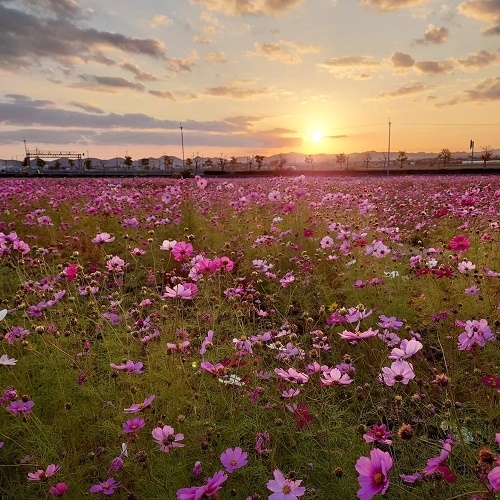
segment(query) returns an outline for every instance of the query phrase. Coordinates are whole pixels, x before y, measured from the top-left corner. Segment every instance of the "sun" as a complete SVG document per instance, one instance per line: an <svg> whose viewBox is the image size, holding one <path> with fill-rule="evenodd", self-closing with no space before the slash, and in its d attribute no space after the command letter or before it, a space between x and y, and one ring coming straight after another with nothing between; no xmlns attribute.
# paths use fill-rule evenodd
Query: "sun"
<svg viewBox="0 0 500 500"><path fill-rule="evenodd" d="M311 136L312 142L313 142L317 144L321 143L324 137L324 133L320 130L317 129L317 130L312 131Z"/></svg>

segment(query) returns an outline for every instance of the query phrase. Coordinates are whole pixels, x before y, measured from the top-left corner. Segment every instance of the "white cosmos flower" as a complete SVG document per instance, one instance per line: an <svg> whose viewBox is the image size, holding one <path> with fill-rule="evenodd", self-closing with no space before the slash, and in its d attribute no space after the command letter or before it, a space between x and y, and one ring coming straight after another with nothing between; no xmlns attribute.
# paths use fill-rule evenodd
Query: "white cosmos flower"
<svg viewBox="0 0 500 500"><path fill-rule="evenodd" d="M0 365L8 365L12 366L16 364L17 360L12 358L9 358L6 354L2 354L4 355L0 356Z"/></svg>
<svg viewBox="0 0 500 500"><path fill-rule="evenodd" d="M2 309L4 310L0 310L0 320L3 320L7 314L7 309Z"/></svg>

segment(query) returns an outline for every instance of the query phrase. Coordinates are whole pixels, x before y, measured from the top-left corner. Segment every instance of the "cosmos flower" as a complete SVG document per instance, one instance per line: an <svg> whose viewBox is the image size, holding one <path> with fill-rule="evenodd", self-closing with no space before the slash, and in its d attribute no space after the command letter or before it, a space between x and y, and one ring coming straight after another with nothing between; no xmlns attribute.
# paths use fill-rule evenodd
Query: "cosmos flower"
<svg viewBox="0 0 500 500"><path fill-rule="evenodd" d="M355 468L359 475L358 480L360 487L357 493L358 500L371 500L376 494L385 494L389 487L389 481L388 474L393 465L392 459L389 453L383 451L377 448L373 448L370 453L370 458L362 456L356 462Z"/></svg>
<svg viewBox="0 0 500 500"><path fill-rule="evenodd" d="M327 371L323 371L320 380L320 386L327 387L333 385L350 385L354 380L350 378L348 374L342 373L339 369L335 367Z"/></svg>
<svg viewBox="0 0 500 500"><path fill-rule="evenodd" d="M143 403L136 404L132 404L129 408L124 409L124 413L128 413L130 414L139 412L146 408L150 406L152 402L155 398L155 395L152 395L145 399Z"/></svg>
<svg viewBox="0 0 500 500"><path fill-rule="evenodd" d="M380 377L384 382L388 386L393 386L397 383L401 383L407 385L415 376L412 365L405 361L394 361L391 365L391 367L382 367L382 373Z"/></svg>
<svg viewBox="0 0 500 500"><path fill-rule="evenodd" d="M50 487L49 489L49 493L57 497L62 497L68 489L68 487L66 483L58 483L55 485Z"/></svg>
<svg viewBox="0 0 500 500"><path fill-rule="evenodd" d="M101 483L94 485L90 488L90 493L101 493L101 492L105 495L112 495L115 491L117 489L122 485L113 478L108 478L107 480Z"/></svg>
<svg viewBox="0 0 500 500"><path fill-rule="evenodd" d="M110 366L116 370L126 371L128 373L142 374L143 363L141 362L135 362L131 360L127 360L126 362L119 365L113 364L115 363L110 363Z"/></svg>
<svg viewBox="0 0 500 500"><path fill-rule="evenodd" d="M4 355L0 356L0 365L7 365L12 366L16 364L17 360L13 358L9 358L6 354L2 354Z"/></svg>
<svg viewBox="0 0 500 500"><path fill-rule="evenodd" d="M462 251L466 251L470 246L470 241L465 235L461 234L457 235L452 238L447 246L448 249L461 252Z"/></svg>
<svg viewBox="0 0 500 500"><path fill-rule="evenodd" d="M40 469L39 469L34 473L28 473L28 475L27 479L30 481L39 481L47 478L52 476L59 471L61 467L59 465L51 464L47 466L46 470Z"/></svg>
<svg viewBox="0 0 500 500"><path fill-rule="evenodd" d="M225 468L228 473L231 473L238 469L242 468L248 464L247 453L242 451L241 447L237 447L233 449L229 448L222 453L220 457L220 461Z"/></svg>
<svg viewBox="0 0 500 500"><path fill-rule="evenodd" d="M178 284L171 288L167 286L165 288L165 292L163 295L164 298L180 298L186 300L192 300L196 296L198 289L197 285L194 283L185 283L183 284Z"/></svg>
<svg viewBox="0 0 500 500"><path fill-rule="evenodd" d="M169 452L172 448L183 447L186 445L179 442L184 439L184 435L180 433L175 434L174 430L170 425L165 425L162 427L157 427L152 431L152 435L156 442L160 445L160 449L165 452Z"/></svg>
<svg viewBox="0 0 500 500"><path fill-rule="evenodd" d="M115 237L112 235L106 232L101 232L96 235L92 240L93 243L99 244L101 245L105 243L110 243L114 241Z"/></svg>
<svg viewBox="0 0 500 500"><path fill-rule="evenodd" d="M367 433L363 434L363 437L366 443L377 443L390 445L392 444L391 436L391 432L387 430L387 428L385 424L378 425L374 423L369 429Z"/></svg>
<svg viewBox="0 0 500 500"><path fill-rule="evenodd" d="M128 420L122 424L123 430L126 433L132 433L143 428L145 426L145 422L144 419L135 417L133 418Z"/></svg>
<svg viewBox="0 0 500 500"><path fill-rule="evenodd" d="M272 493L268 498L268 500L296 500L306 492L306 488L300 485L303 480L297 480L287 479L279 469L275 469L273 473L274 479L267 482L266 486Z"/></svg>

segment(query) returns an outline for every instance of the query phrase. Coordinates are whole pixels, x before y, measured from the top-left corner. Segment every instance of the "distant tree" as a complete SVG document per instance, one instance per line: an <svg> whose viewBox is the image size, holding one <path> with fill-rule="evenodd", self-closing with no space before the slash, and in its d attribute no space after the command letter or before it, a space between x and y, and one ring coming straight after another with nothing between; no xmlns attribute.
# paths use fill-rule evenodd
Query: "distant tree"
<svg viewBox="0 0 500 500"><path fill-rule="evenodd" d="M217 158L217 161L221 171L224 171L227 163L227 156L225 156L221 153L220 157Z"/></svg>
<svg viewBox="0 0 500 500"><path fill-rule="evenodd" d="M364 160L366 168L367 169L368 169L370 161L372 160L372 156L368 151L365 155Z"/></svg>
<svg viewBox="0 0 500 500"><path fill-rule="evenodd" d="M451 159L451 151L448 149L442 149L440 153L438 155L438 160L441 160L443 163L443 167L445 167L447 163L449 163Z"/></svg>
<svg viewBox="0 0 500 500"><path fill-rule="evenodd" d="M250 172L252 169L253 164L255 161L255 156L253 155L247 157L247 164L249 168Z"/></svg>
<svg viewBox="0 0 500 500"><path fill-rule="evenodd" d="M46 165L46 161L39 157L37 157L36 160L36 164L38 168L42 168Z"/></svg>
<svg viewBox="0 0 500 500"><path fill-rule="evenodd" d="M167 155L164 155L163 161L165 170L170 170L173 164L173 158Z"/></svg>
<svg viewBox="0 0 500 500"><path fill-rule="evenodd" d="M126 155L123 162L124 164L125 165L130 169L133 163L132 157L127 155Z"/></svg>
<svg viewBox="0 0 500 500"><path fill-rule="evenodd" d="M144 170L149 170L150 164L150 159L145 157L141 159L140 162L141 165Z"/></svg>
<svg viewBox="0 0 500 500"><path fill-rule="evenodd" d="M397 162L400 163L400 168L403 168L403 166L408 160L408 156L407 156L405 151L400 151L398 152L398 156L396 159Z"/></svg>
<svg viewBox="0 0 500 500"><path fill-rule="evenodd" d="M92 165L92 160L90 158L86 158L84 162L84 165L87 170L88 170L92 169L93 163Z"/></svg>
<svg viewBox="0 0 500 500"><path fill-rule="evenodd" d="M204 162L205 168L210 169L213 167L213 162L211 158L207 158Z"/></svg>
<svg viewBox="0 0 500 500"><path fill-rule="evenodd" d="M257 167L259 171L262 167L263 162L265 158L265 156L261 155L255 155L255 162L257 163Z"/></svg>
<svg viewBox="0 0 500 500"><path fill-rule="evenodd" d="M308 170L312 169L314 159L313 161L313 159L311 155L307 155L309 156L306 156L305 160L307 167Z"/></svg>
<svg viewBox="0 0 500 500"><path fill-rule="evenodd" d="M283 169L287 162L287 160L286 156L282 153L280 153L277 165L277 169L281 170L282 169Z"/></svg>
<svg viewBox="0 0 500 500"><path fill-rule="evenodd" d="M105 168L107 161L107 160L99 160L99 162L101 166L102 172L106 171L105 170Z"/></svg>
<svg viewBox="0 0 500 500"><path fill-rule="evenodd" d="M481 158L483 161L483 166L486 167L486 163L491 159L493 155L493 151L490 145L487 146L483 147L482 150Z"/></svg>
<svg viewBox="0 0 500 500"><path fill-rule="evenodd" d="M75 162L74 161L73 159L69 159L68 161L71 169L75 168L74 167Z"/></svg>
<svg viewBox="0 0 500 500"><path fill-rule="evenodd" d="M236 167L237 162L237 158L235 156L231 156L230 159L229 164L232 170L234 171Z"/></svg>
<svg viewBox="0 0 500 500"><path fill-rule="evenodd" d="M201 158L197 152L196 155L193 153L192 159L195 166L195 171L197 172L202 163L202 156Z"/></svg>
<svg viewBox="0 0 500 500"><path fill-rule="evenodd" d="M185 162L187 168L190 169L191 169L191 167L193 163L193 159L191 158L187 158Z"/></svg>
<svg viewBox="0 0 500 500"><path fill-rule="evenodd" d="M347 158L345 154L343 153L336 155L336 160L337 164L339 164L341 169L342 169L344 164L347 163Z"/></svg>
<svg viewBox="0 0 500 500"><path fill-rule="evenodd" d="M380 160L384 162L383 163L384 167L387 167L388 161L388 157L387 153L383 152L382 155L382 159Z"/></svg>
<svg viewBox="0 0 500 500"><path fill-rule="evenodd" d="M22 163L22 167L27 168L30 164L30 159L29 157L25 157Z"/></svg>
<svg viewBox="0 0 500 500"><path fill-rule="evenodd" d="M56 170L60 170L61 164L61 163L58 158L54 163L54 169Z"/></svg>

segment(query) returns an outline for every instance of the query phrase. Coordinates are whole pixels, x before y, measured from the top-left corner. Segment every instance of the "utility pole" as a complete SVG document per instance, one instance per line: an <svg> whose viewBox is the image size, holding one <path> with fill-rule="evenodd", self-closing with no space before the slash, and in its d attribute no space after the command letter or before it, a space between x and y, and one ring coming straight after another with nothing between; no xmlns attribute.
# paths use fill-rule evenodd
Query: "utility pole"
<svg viewBox="0 0 500 500"><path fill-rule="evenodd" d="M183 170L185 165L184 154L184 150L183 133L183 129L182 124L180 124L181 136L182 154L182 158Z"/></svg>
<svg viewBox="0 0 500 500"><path fill-rule="evenodd" d="M388 128L388 147L387 166L387 176L389 176L390 162L390 158L391 138L391 122L389 117Z"/></svg>
<svg viewBox="0 0 500 500"><path fill-rule="evenodd" d="M473 166L474 154L474 140L470 140L471 157L471 167Z"/></svg>

